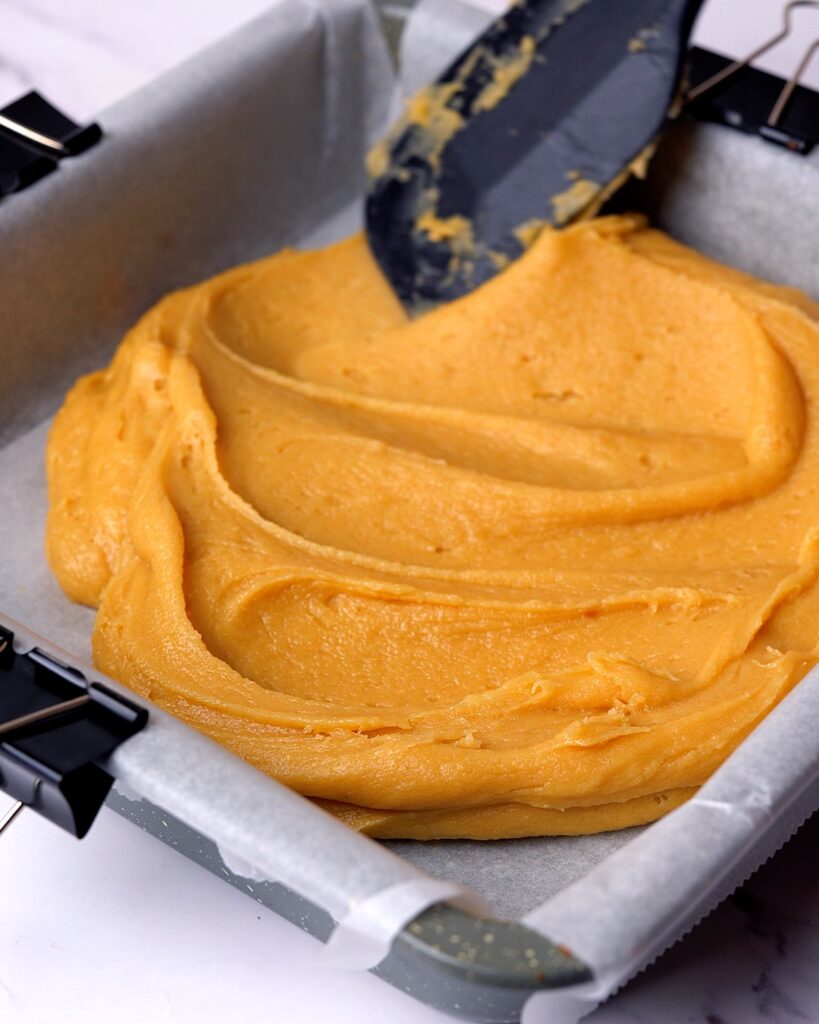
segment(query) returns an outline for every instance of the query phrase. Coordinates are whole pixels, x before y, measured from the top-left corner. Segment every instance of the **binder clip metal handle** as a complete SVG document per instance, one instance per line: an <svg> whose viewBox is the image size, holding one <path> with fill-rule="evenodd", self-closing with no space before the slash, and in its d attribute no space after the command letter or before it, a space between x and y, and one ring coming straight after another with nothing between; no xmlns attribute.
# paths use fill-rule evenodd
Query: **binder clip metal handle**
<svg viewBox="0 0 819 1024"><path fill-rule="evenodd" d="M21 654L14 649L14 633L0 625L0 787L17 801L0 821L0 833L28 805L80 839L88 832L114 780L100 764L124 741L145 727L149 712L98 683L89 683L81 673L36 648Z"/></svg>
<svg viewBox="0 0 819 1024"><path fill-rule="evenodd" d="M753 62L789 36L793 30L792 15L797 8L819 9L819 0L792 0L783 7L783 24L778 32L760 44L744 57L733 61L697 48L692 49L689 56L690 76L695 83L685 95L685 102L697 116L755 134L803 155L808 154L819 139L819 95L799 85L819 46L819 36L810 42L793 72L786 81L752 67Z"/></svg>

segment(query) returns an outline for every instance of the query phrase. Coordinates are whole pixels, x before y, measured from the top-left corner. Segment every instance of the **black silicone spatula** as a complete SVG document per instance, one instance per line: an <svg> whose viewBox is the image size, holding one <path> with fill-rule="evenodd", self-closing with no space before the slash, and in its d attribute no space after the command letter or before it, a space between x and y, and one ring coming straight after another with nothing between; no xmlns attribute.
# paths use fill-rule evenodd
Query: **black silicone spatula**
<svg viewBox="0 0 819 1024"><path fill-rule="evenodd" d="M372 179L366 205L367 232L372 251L404 303L411 309L444 302L469 292L518 256L544 223L560 227L597 208L646 156L676 99L683 57L692 22L702 0L520 0L449 67L439 80L411 99L403 119L372 153L369 164Z"/></svg>

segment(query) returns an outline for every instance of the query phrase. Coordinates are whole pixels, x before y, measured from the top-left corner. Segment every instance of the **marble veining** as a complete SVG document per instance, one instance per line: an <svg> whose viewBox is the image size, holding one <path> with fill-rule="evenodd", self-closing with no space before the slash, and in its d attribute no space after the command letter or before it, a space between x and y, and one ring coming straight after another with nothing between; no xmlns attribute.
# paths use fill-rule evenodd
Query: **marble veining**
<svg viewBox="0 0 819 1024"><path fill-rule="evenodd" d="M702 923L588 1019L595 1024L789 1024L803 1021L819 1024L819 818L818 814L764 867ZM35 86L79 119L93 116L97 111L271 5L271 0L199 0L195 5L182 0L141 0L140 4L114 0L0 0L0 104ZM754 14L764 31L781 5L777 0L756 0L743 8L743 32ZM711 0L707 14L716 25L715 4L721 2L727 11L733 0ZM721 50L731 52L729 42Z"/></svg>

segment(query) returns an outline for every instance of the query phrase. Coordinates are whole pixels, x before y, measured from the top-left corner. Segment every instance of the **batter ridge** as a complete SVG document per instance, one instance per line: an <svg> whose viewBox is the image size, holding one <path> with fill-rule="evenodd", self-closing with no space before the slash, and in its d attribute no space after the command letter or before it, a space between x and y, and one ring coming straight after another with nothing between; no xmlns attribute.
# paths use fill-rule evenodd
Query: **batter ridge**
<svg viewBox="0 0 819 1024"><path fill-rule="evenodd" d="M98 607L92 648L98 667L372 836L489 838L602 831L650 821L686 800L814 664L819 636L819 330L814 303L797 292L755 280L679 245L635 216L625 214L542 232L526 254L469 296L409 321L358 235L319 252L284 251L164 298L126 335L108 368L81 379L70 392L50 434L47 456L50 502L46 545L52 569L70 599Z"/></svg>

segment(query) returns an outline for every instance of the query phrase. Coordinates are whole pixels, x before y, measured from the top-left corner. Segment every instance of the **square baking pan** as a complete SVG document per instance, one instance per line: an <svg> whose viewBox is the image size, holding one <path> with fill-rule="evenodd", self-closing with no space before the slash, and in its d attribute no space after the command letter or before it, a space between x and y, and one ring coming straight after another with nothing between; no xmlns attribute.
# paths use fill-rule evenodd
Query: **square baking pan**
<svg viewBox="0 0 819 1024"><path fill-rule="evenodd" d="M149 725L119 746L106 765L116 780L109 806L327 944L322 955L370 970L422 1000L468 1020L576 1020L677 939L777 849L819 804L819 676L812 671L690 802L652 826L603 835L483 842L458 841L377 843L352 831L205 738L148 704ZM364 154L395 108L392 70L374 12L363 0L286 0L271 12L101 115L104 140L37 184L0 202L0 306L5 314L0 387L0 477L4 498L0 534L0 610L19 659L36 649L55 673L67 664L94 682L103 678L87 664L93 613L63 598L42 553L46 499L41 458L50 417L77 375L105 363L125 329L166 291L290 244L322 244L359 226ZM644 185L630 199L676 237L736 266L819 293L815 244L804 227L815 214L819 164L724 128L687 121L670 130Z"/></svg>

